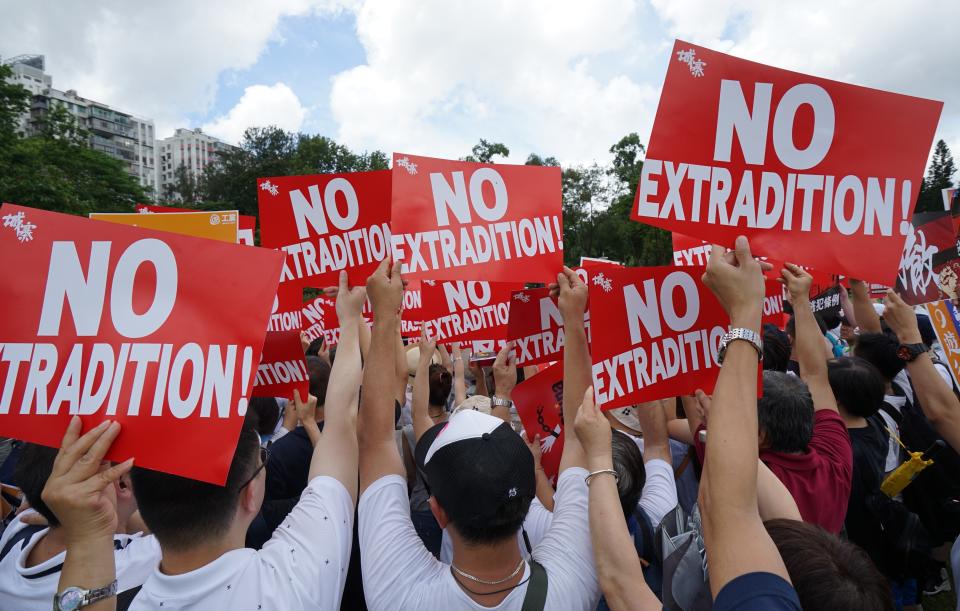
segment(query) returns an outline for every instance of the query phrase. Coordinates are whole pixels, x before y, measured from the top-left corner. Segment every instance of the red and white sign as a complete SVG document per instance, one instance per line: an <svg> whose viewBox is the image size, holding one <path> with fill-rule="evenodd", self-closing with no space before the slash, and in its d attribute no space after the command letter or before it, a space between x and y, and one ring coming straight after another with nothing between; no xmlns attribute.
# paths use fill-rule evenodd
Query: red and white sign
<svg viewBox="0 0 960 611"><path fill-rule="evenodd" d="M260 361L254 378L253 396L262 397L281 397L293 400L293 393L296 389L303 398L309 394L309 375L306 368L304 352L300 339L299 329L294 331L271 331L266 334Z"/></svg>
<svg viewBox="0 0 960 611"><path fill-rule="evenodd" d="M404 291L401 321L401 336L405 338L419 338L421 331L423 316L423 305L420 281L415 280L409 282Z"/></svg>
<svg viewBox="0 0 960 611"><path fill-rule="evenodd" d="M709 260L712 244L708 241L673 232L672 234L673 254L674 265L679 266L706 266Z"/></svg>
<svg viewBox="0 0 960 611"><path fill-rule="evenodd" d="M346 270L351 284L362 284L389 253L390 237L390 170L368 172L258 178L258 195L261 229L261 242L264 247L282 249L287 255L280 282L295 282L317 287L336 286L340 270Z"/></svg>
<svg viewBox="0 0 960 611"><path fill-rule="evenodd" d="M605 265L622 266L623 264L619 262L603 258L595 258L591 257L581 256L580 261L580 267L601 265Z"/></svg>
<svg viewBox="0 0 960 611"><path fill-rule="evenodd" d="M395 153L392 190L393 255L404 262L403 275L411 279L464 280L483 278L493 281L552 281L563 266L563 230L562 225L560 168L452 161Z"/></svg>
<svg viewBox="0 0 960 611"><path fill-rule="evenodd" d="M944 211L933 211L915 214L905 242L894 289L910 306L936 301L957 299L960 291L960 258L956 231L951 213Z"/></svg>
<svg viewBox="0 0 960 611"><path fill-rule="evenodd" d="M728 317L711 292L701 281L704 267L661 267L608 269L593 273L589 287L592 328L593 381L597 400L604 410L690 393L699 388L711 393L719 371L717 360L719 344L729 325Z"/></svg>
<svg viewBox="0 0 960 611"><path fill-rule="evenodd" d="M291 283L282 283L277 286L277 293L273 302L268 328L269 332L284 331L300 331L303 327L303 316L302 311L303 291L299 285Z"/></svg>
<svg viewBox="0 0 960 611"><path fill-rule="evenodd" d="M943 103L871 89L773 68L677 40L673 50L632 213L635 220L732 247L737 234L748 235L753 253L870 281L892 283Z"/></svg>
<svg viewBox="0 0 960 611"><path fill-rule="evenodd" d="M0 260L17 264L0 266L0 301L6 306L0 324L0 435L57 447L72 414L83 416L85 429L107 418L120 422L124 428L106 456L113 461L134 456L139 466L219 484L225 481L247 406L283 259L275 252L4 204L0 211Z"/></svg>
<svg viewBox="0 0 960 611"><path fill-rule="evenodd" d="M424 280L421 286L423 313L423 326L428 336L444 343L459 341L506 339L512 292L524 288L522 283L471 281L455 281L445 282Z"/></svg>
<svg viewBox="0 0 960 611"><path fill-rule="evenodd" d="M237 243L255 247L255 234L257 217L249 215L239 215L237 237ZM135 205L136 212L144 214L159 213L186 212L196 212L196 210L187 208L144 204L139 203Z"/></svg>
<svg viewBox="0 0 960 611"><path fill-rule="evenodd" d="M549 288L544 287L519 291L512 293L508 326L507 340L515 340L515 352L518 366L524 366L562 360L565 337L562 317L560 313L557 298L551 296ZM588 310L584 315L584 323L589 342L590 334L590 315ZM578 270L585 275L586 271Z"/></svg>
<svg viewBox="0 0 960 611"><path fill-rule="evenodd" d="M563 384L563 363L559 362L517 385L513 390L511 396L527 436L528 441L533 442L539 434L541 446L541 465L550 482L556 484L564 441L562 414Z"/></svg>
<svg viewBox="0 0 960 611"><path fill-rule="evenodd" d="M303 330L311 341L323 337L327 346L331 347L339 344L340 330L340 324L336 309L335 299L327 297L321 294L315 298L304 302L302 309L304 328ZM367 299L362 310L362 315L368 326L371 326L373 318L372 306Z"/></svg>

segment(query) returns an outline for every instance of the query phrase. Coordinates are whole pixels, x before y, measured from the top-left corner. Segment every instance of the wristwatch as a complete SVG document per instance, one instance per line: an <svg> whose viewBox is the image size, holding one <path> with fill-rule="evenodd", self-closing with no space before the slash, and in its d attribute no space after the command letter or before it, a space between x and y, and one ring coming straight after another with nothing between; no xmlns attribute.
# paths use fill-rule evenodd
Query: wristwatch
<svg viewBox="0 0 960 611"><path fill-rule="evenodd" d="M54 595L54 611L74 611L103 600L116 596L118 585L116 579L110 584L100 588L90 590L77 587L68 587L64 591Z"/></svg>
<svg viewBox="0 0 960 611"><path fill-rule="evenodd" d="M762 338L759 333L751 329L741 328L733 328L727 333L721 339L718 357L718 364L722 364L724 360L726 351L730 343L737 340L742 340L747 342L754 347L758 354L758 358L761 362L763 358Z"/></svg>
<svg viewBox="0 0 960 611"><path fill-rule="evenodd" d="M924 343L917 343L915 344L901 344L897 349L897 356L902 360L908 363L912 362L920 355L929 351L929 349Z"/></svg>
<svg viewBox="0 0 960 611"><path fill-rule="evenodd" d="M510 408L513 404L510 399L505 399L500 397L494 396L491 400L492 405L496 407L505 407Z"/></svg>

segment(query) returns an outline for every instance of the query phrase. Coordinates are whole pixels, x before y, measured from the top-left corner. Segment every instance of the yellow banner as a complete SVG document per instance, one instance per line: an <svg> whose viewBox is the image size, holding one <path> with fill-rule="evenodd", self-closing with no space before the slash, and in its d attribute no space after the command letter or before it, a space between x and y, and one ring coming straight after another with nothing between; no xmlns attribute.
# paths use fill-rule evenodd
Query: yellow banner
<svg viewBox="0 0 960 611"><path fill-rule="evenodd" d="M949 301L938 301L925 305L935 332L947 361L947 365L956 383L960 386L960 330L957 323L956 311Z"/></svg>
<svg viewBox="0 0 960 611"><path fill-rule="evenodd" d="M92 219L128 225L232 243L237 243L238 225L239 217L237 211L217 211L213 212L199 211L197 212L176 212L160 214L124 213L92 213L88 216Z"/></svg>

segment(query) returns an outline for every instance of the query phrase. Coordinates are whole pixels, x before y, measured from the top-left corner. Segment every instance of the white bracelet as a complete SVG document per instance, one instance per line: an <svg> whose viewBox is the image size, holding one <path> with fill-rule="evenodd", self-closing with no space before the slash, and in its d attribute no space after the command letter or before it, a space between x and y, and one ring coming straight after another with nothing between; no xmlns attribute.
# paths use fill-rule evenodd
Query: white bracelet
<svg viewBox="0 0 960 611"><path fill-rule="evenodd" d="M619 477L616 471L612 469L605 469L589 473L585 478L585 482L588 487L592 478L599 475L608 474L613 475L617 483L619 481Z"/></svg>

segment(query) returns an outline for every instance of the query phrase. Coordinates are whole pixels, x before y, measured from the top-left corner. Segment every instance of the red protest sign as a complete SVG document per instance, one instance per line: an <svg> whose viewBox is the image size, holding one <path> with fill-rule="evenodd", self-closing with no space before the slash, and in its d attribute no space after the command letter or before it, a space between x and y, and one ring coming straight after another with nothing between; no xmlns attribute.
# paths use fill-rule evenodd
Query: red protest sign
<svg viewBox="0 0 960 611"><path fill-rule="evenodd" d="M278 285L271 311L268 328L268 332L287 331L300 331L303 326L302 303L303 296L302 289L299 285L290 283L283 283Z"/></svg>
<svg viewBox="0 0 960 611"><path fill-rule="evenodd" d="M663 267L607 269L593 273L589 287L591 316L593 377L597 399L604 410L690 393L699 388L710 393L720 369L716 362L720 341L729 326L728 317L711 292L701 281L704 267Z"/></svg>
<svg viewBox="0 0 960 611"><path fill-rule="evenodd" d="M528 439L531 443L539 434L541 445L541 465L551 483L556 483L564 440L562 419L563 379L563 363L559 362L547 368L514 387L511 395Z"/></svg>
<svg viewBox="0 0 960 611"><path fill-rule="evenodd" d="M512 293L507 335L507 341L515 341L515 351L518 365L523 366L561 360L563 355L564 337L563 320L559 310L557 297L551 296L549 288L543 287L519 291ZM584 322L589 342L590 332L590 318L589 310L584 313ZM586 283L586 270L577 270L583 274Z"/></svg>
<svg viewBox="0 0 960 611"><path fill-rule="evenodd" d="M401 336L405 338L415 338L420 337L423 317L423 305L420 281L413 280L409 282L404 291L403 302L403 307L401 319Z"/></svg>
<svg viewBox="0 0 960 611"><path fill-rule="evenodd" d="M253 396L262 397L284 397L292 400L294 390L298 391L301 397L307 397L309 393L309 375L306 368L304 352L300 339L299 329L292 331L271 331L266 334L260 361L254 378Z"/></svg>
<svg viewBox="0 0 960 611"><path fill-rule="evenodd" d="M521 269L524 281L550 281L563 266L563 246L560 169L556 167L497 165L445 160L395 153L392 192L392 241L394 256L404 262L402 273L409 279L466 280L484 277L493 281L515 281Z"/></svg>
<svg viewBox="0 0 960 611"><path fill-rule="evenodd" d="M674 266L705 266L708 262L712 245L707 241L699 238L695 238L674 232L672 236Z"/></svg>
<svg viewBox="0 0 960 611"><path fill-rule="evenodd" d="M4 204L0 211L0 260L18 263L0 267L0 299L7 306L0 322L0 434L56 447L72 414L83 416L86 428L109 417L124 427L106 458L119 461L134 456L140 466L219 484L225 480L246 409L283 258L270 251Z"/></svg>
<svg viewBox="0 0 960 611"><path fill-rule="evenodd" d="M444 282L424 280L421 286L424 328L428 336L444 343L459 341L505 339L511 304L511 293L522 288L523 283L509 283L474 281L458 281Z"/></svg>
<svg viewBox="0 0 960 611"><path fill-rule="evenodd" d="M671 58L635 200L632 219L731 247L739 233L749 237L752 251L778 260L790 260L827 272L878 282L892 282L912 211L943 103L836 82L758 64L677 40Z"/></svg>
<svg viewBox="0 0 960 611"><path fill-rule="evenodd" d="M337 285L340 270L347 270L351 284L362 284L389 253L390 228L390 171L384 170L371 172L258 178L258 198L261 228L261 243L264 247L284 250L287 256L280 282L294 282L321 287Z"/></svg>
<svg viewBox="0 0 960 611"><path fill-rule="evenodd" d="M905 241L895 285L895 289L908 305L912 305L957 298L960 280L960 257L958 253L958 241L951 212L937 211L915 214Z"/></svg>
<svg viewBox="0 0 960 611"><path fill-rule="evenodd" d="M304 331L311 341L322 337L329 348L338 344L340 335L340 325L337 313L335 300L321 294L313 299L305 301L302 308ZM368 326L370 326L373 318L372 307L368 299L362 310L362 315Z"/></svg>
<svg viewBox="0 0 960 611"><path fill-rule="evenodd" d="M237 237L237 243L255 247L255 241L254 239L257 217L249 215L239 215ZM136 211L143 214L160 213L187 212L195 212L198 210L179 207L142 204L138 202L135 206Z"/></svg>

